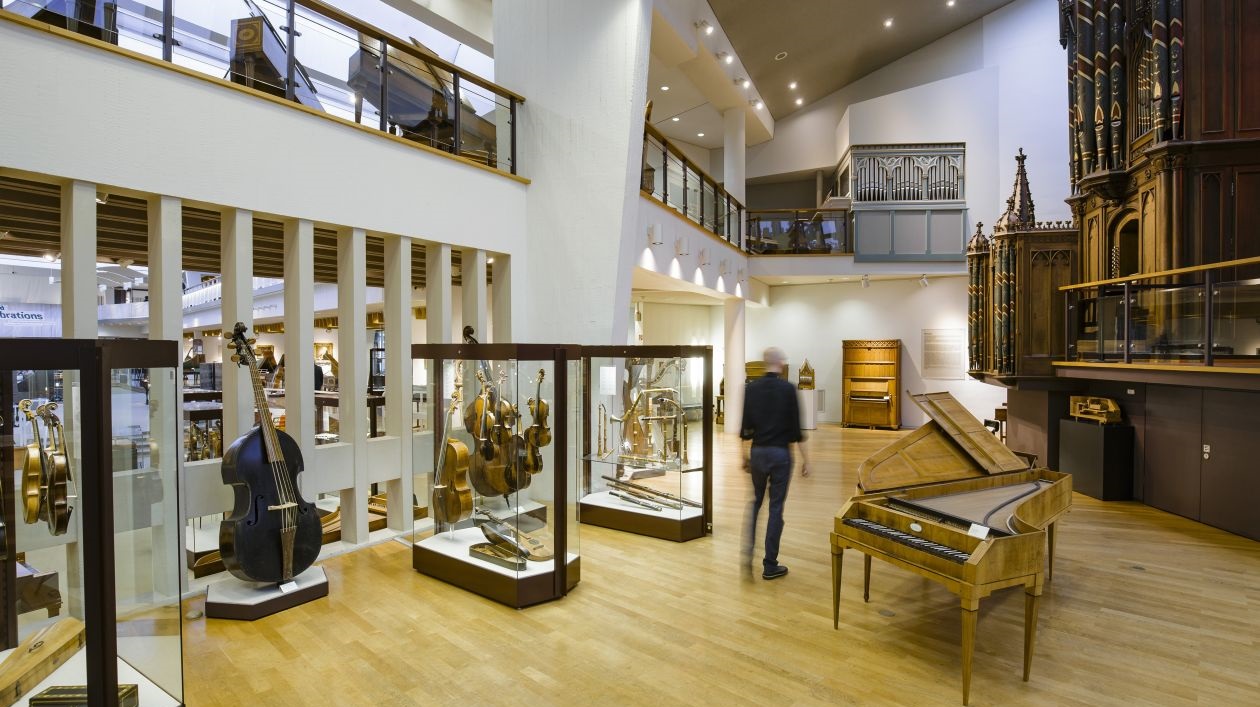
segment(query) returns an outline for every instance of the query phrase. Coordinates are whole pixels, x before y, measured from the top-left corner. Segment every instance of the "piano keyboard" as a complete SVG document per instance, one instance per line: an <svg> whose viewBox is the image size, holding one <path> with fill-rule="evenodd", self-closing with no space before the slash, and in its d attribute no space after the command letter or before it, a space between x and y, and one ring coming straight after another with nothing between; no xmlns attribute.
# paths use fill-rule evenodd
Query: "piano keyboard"
<svg viewBox="0 0 1260 707"><path fill-rule="evenodd" d="M868 520L857 518L845 518L842 523L885 537L909 547L921 550L950 561L961 564L966 562L969 558L969 554Z"/></svg>

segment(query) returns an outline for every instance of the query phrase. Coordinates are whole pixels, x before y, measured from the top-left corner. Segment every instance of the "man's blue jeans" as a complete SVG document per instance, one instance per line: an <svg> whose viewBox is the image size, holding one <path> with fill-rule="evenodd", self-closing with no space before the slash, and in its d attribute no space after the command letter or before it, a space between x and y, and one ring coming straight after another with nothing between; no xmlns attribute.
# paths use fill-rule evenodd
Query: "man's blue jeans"
<svg viewBox="0 0 1260 707"><path fill-rule="evenodd" d="M750 561L755 541L757 519L768 489L769 493L769 514L767 524L763 565L766 569L777 567L781 534L784 525L783 510L792 474L792 459L788 447L769 447L753 446L750 453L750 473L753 485L754 497L749 508L744 550L745 562Z"/></svg>

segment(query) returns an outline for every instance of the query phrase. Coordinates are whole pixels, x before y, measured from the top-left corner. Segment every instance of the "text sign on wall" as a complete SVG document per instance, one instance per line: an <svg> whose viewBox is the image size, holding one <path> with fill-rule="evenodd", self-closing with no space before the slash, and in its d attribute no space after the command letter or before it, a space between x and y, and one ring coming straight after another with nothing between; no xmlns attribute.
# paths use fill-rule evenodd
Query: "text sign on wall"
<svg viewBox="0 0 1260 707"><path fill-rule="evenodd" d="M39 337L57 337L61 334L60 305L17 303L0 303L0 338Z"/></svg>
<svg viewBox="0 0 1260 707"><path fill-rule="evenodd" d="M923 379L960 379L965 377L964 358L966 331L962 329L922 329L923 345L922 374Z"/></svg>

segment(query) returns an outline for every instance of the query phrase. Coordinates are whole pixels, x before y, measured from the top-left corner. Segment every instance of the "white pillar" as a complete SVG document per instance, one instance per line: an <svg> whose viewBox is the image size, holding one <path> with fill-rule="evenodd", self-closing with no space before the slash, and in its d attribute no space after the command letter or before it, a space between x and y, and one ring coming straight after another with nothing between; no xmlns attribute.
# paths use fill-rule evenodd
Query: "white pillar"
<svg viewBox="0 0 1260 707"><path fill-rule="evenodd" d="M341 490L342 540L351 543L362 543L368 540L367 502L370 495L367 464L367 442L366 395L368 350L366 336L366 233L362 228L342 229L338 235L338 310L340 351L336 355L339 361L338 391L339 399L339 434L341 442L351 444L353 463L352 487Z"/></svg>
<svg viewBox="0 0 1260 707"><path fill-rule="evenodd" d="M724 306L725 363L724 368L725 392L725 415L724 430L728 433L739 433L742 420L744 393L746 355L745 348L745 301L741 298L732 298L725 301Z"/></svg>
<svg viewBox="0 0 1260 707"><path fill-rule="evenodd" d="M452 332L451 309L453 295L451 282L452 274L451 254L452 250L449 244L427 244L425 254L426 287L425 285L427 317L426 321L427 343L452 343Z"/></svg>
<svg viewBox="0 0 1260 707"><path fill-rule="evenodd" d="M723 114L724 131L723 176L723 188L742 204L746 204L746 192L745 188L746 176L746 129L745 122L746 116L743 106L726 110ZM737 223L741 237L734 242L742 245L742 234L744 226L740 218Z"/></svg>
<svg viewBox="0 0 1260 707"><path fill-rule="evenodd" d="M178 198L155 195L148 199L149 338L153 340L173 340L182 342L182 204ZM178 462L182 448L182 372L177 363L175 368L151 372L149 397L150 433L159 444L151 453L150 465L158 474L165 499L175 498L180 466ZM181 578L185 576L182 565L184 542L186 498L181 496L179 504L163 503L158 506L163 515L151 528L153 589L159 596L179 598ZM171 568L172 563L180 564L179 569ZM173 448L164 442L175 442Z"/></svg>
<svg viewBox="0 0 1260 707"><path fill-rule="evenodd" d="M228 208L221 214L222 324L224 336L231 336L235 323L241 322L248 328L249 336L253 337L253 216L251 211ZM222 438L225 447L254 427L254 399L247 369L230 361L231 350L224 347L222 370L223 374L223 427Z"/></svg>
<svg viewBox="0 0 1260 707"><path fill-rule="evenodd" d="M487 291L486 287L487 255L484 250L474 249L461 250L461 272L462 322L459 328L462 332L463 326L473 326L477 340L483 343L491 341L488 328Z"/></svg>
<svg viewBox="0 0 1260 707"><path fill-rule="evenodd" d="M95 339L98 335L98 289L96 275L97 228L96 185L87 182L71 181L61 187L61 282L62 338Z"/></svg>
<svg viewBox="0 0 1260 707"><path fill-rule="evenodd" d="M315 455L314 341L314 277L313 254L314 226L310 220L287 220L284 225L284 296L285 400L286 432L297 442L306 464L310 464ZM303 480L299 476L299 489Z"/></svg>
<svg viewBox="0 0 1260 707"><path fill-rule="evenodd" d="M385 427L387 434L398 437L400 453L398 460L399 477L387 483L387 514L389 527L394 530L410 530L413 526L412 419L411 313L411 239L386 234L385 241L384 305L386 358Z"/></svg>
<svg viewBox="0 0 1260 707"><path fill-rule="evenodd" d="M492 280L491 291L493 318L490 341L498 343L509 343L514 341L513 323L512 260L510 256L503 254L497 254L492 265Z"/></svg>

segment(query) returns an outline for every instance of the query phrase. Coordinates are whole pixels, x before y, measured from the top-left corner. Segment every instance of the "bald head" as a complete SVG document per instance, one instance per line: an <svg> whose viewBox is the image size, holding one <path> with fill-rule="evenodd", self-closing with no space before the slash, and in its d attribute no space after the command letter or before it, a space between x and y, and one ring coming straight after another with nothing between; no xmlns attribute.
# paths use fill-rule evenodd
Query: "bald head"
<svg viewBox="0 0 1260 707"><path fill-rule="evenodd" d="M786 355L783 350L777 347L768 347L763 353L763 361L766 371L772 373L781 374L787 359Z"/></svg>

